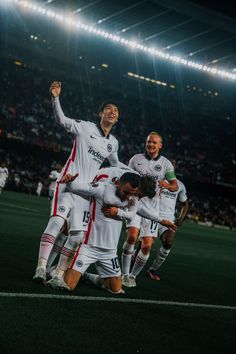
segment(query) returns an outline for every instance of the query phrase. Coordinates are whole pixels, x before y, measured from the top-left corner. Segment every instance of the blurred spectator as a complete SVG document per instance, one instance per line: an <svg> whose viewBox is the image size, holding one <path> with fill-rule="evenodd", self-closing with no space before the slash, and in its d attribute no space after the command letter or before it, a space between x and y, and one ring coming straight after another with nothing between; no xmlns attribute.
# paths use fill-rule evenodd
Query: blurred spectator
<svg viewBox="0 0 236 354"><path fill-rule="evenodd" d="M161 87L157 99L148 83L142 90L143 95L140 99L138 87L134 80L126 78L124 83L125 89L116 87L109 81L109 85L99 77L99 84L103 90L99 90L95 79L89 82L85 80L78 85L76 78L67 78L65 69L60 75L60 79L67 88L63 93L61 98L66 115L71 117L94 121L98 119L94 107L104 98L112 98L118 102L121 107L121 117L117 125L114 129L114 133L119 141L119 159L125 163L135 154L144 150L143 137L153 130L158 131L164 136L164 156L177 159L177 169L180 179L188 180L209 185L222 185L235 186L236 160L235 138L236 134L236 122L231 119L231 113L229 107L225 108L219 97L208 98L195 94L183 89L179 91ZM48 174L55 159L54 154L59 154L56 159L65 161L72 145L72 141L60 126L55 123L48 91L51 80L55 79L50 72L31 67L17 66L11 62L7 62L4 68L0 90L0 156L5 160L10 171L10 177L8 183L8 189L34 194L40 178L43 184L42 195L47 194L48 180ZM214 196L207 199L197 194L192 197L192 204L189 215L196 221L205 221L235 227L235 213L236 207L222 197ZM18 147L14 150L7 145L13 142ZM180 93L184 104L178 102ZM24 152L19 150L25 146ZM28 147L35 147L32 151Z"/></svg>

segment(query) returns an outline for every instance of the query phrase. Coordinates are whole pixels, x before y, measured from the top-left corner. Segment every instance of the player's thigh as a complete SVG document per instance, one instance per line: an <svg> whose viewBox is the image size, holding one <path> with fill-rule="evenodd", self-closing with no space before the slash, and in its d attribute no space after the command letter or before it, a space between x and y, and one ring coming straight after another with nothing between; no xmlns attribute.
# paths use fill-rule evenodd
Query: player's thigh
<svg viewBox="0 0 236 354"><path fill-rule="evenodd" d="M50 215L53 216L59 216L66 220L67 220L73 205L73 200L72 193L63 193L63 190L60 185L56 187L59 191L57 196L55 192L51 205L51 211Z"/></svg>
<svg viewBox="0 0 236 354"><path fill-rule="evenodd" d="M159 229L158 234L158 238L162 241L163 245L166 245L167 247L171 247L172 243L173 244L175 236L175 232L164 226L161 226Z"/></svg>
<svg viewBox="0 0 236 354"><path fill-rule="evenodd" d="M140 230L141 218L140 216L136 215L135 215L133 219L129 222L128 221L126 225L127 233L127 241L132 244L136 243L137 240L139 235Z"/></svg>
<svg viewBox="0 0 236 354"><path fill-rule="evenodd" d="M154 240L158 239L156 237L148 236L143 236L141 240L141 249L144 249L151 250Z"/></svg>
<svg viewBox="0 0 236 354"><path fill-rule="evenodd" d="M96 269L99 275L104 279L106 288L114 292L116 292L120 290L122 285L121 284L121 270L119 260L117 256L118 255L110 254L112 255L107 255L107 258L103 259L99 259L95 264Z"/></svg>
<svg viewBox="0 0 236 354"><path fill-rule="evenodd" d="M142 240L143 238L148 236L152 238L157 238L158 234L158 224L156 221L145 219L147 218L142 218L140 231L139 240Z"/></svg>
<svg viewBox="0 0 236 354"><path fill-rule="evenodd" d="M79 231L77 230L83 231L87 231L89 219L89 211L90 205L89 200L79 196L75 195L73 195L73 203L69 218L68 225L69 231Z"/></svg>
<svg viewBox="0 0 236 354"><path fill-rule="evenodd" d="M81 244L76 252L72 262L70 266L70 269L72 269L82 274L84 274L84 273L90 265L95 263L99 258L99 254L96 249L95 249L89 245Z"/></svg>

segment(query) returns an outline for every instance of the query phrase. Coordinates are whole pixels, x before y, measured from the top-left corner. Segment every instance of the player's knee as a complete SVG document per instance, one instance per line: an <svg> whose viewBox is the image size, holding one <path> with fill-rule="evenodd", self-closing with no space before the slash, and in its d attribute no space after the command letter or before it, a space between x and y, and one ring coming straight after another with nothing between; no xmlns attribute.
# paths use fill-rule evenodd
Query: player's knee
<svg viewBox="0 0 236 354"><path fill-rule="evenodd" d="M173 241L169 240L167 242L166 240L163 244L163 247L168 250L172 247Z"/></svg>
<svg viewBox="0 0 236 354"><path fill-rule="evenodd" d="M168 238L168 236L164 238L166 239L163 240L163 246L165 249L169 249L171 248L174 241L174 236L170 235Z"/></svg>
<svg viewBox="0 0 236 354"><path fill-rule="evenodd" d="M84 231L70 231L68 239L69 244L70 244L72 249L76 250L77 249L79 244L83 241L84 237Z"/></svg>
<svg viewBox="0 0 236 354"><path fill-rule="evenodd" d="M75 290L75 289L77 285L77 283L75 284L67 284L69 287L69 291L71 291Z"/></svg>
<svg viewBox="0 0 236 354"><path fill-rule="evenodd" d="M122 282L121 277L113 277L115 278L110 278L104 279L104 288L109 291L113 293L113 294L120 293L120 292L122 289Z"/></svg>
<svg viewBox="0 0 236 354"><path fill-rule="evenodd" d="M44 233L47 233L54 236L55 238L59 233L60 231L62 226L63 226L65 221L61 217L55 216L56 217L51 217L45 230Z"/></svg>
<svg viewBox="0 0 236 354"><path fill-rule="evenodd" d="M81 275L80 273L72 269L68 269L65 273L64 278L65 283L67 284L70 289L70 291L73 291L76 287L80 279Z"/></svg>
<svg viewBox="0 0 236 354"><path fill-rule="evenodd" d="M139 229L132 227L131 227L127 229L127 239L126 241L130 244L135 244L137 240L139 232Z"/></svg>
<svg viewBox="0 0 236 354"><path fill-rule="evenodd" d="M138 236L138 233L134 230L128 229L127 236L127 242L130 244L135 244L137 240Z"/></svg>
<svg viewBox="0 0 236 354"><path fill-rule="evenodd" d="M142 253L145 255L149 254L151 250L151 245L149 244L143 244L141 248Z"/></svg>

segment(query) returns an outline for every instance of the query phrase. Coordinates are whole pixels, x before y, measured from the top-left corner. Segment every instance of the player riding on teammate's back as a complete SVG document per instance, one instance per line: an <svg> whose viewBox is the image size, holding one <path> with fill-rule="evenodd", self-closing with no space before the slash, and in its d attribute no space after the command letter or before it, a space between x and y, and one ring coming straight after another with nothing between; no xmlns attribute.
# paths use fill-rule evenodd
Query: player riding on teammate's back
<svg viewBox="0 0 236 354"><path fill-rule="evenodd" d="M85 182L92 181L103 161L107 158L111 165L117 166L119 164L117 152L118 150L118 142L116 138L110 134L111 129L118 119L119 115L119 109L116 103L108 101L101 105L99 111L100 123L97 124L80 120L71 119L65 116L61 108L59 98L61 91L61 82L53 82L50 88L50 92L52 96L52 103L56 121L68 131L74 135L74 144L70 156L61 173L61 177L67 173L75 174L78 173L78 178L79 182ZM69 236L62 250L59 262L57 276L61 276L68 267L68 261L73 255L82 239L87 228L89 213L89 199L69 193L62 193L65 187L61 184L59 179L56 187L52 204L51 217L41 239L37 269L34 278L37 281L45 281L46 277L46 267L48 259L56 238L67 220L68 224Z"/></svg>

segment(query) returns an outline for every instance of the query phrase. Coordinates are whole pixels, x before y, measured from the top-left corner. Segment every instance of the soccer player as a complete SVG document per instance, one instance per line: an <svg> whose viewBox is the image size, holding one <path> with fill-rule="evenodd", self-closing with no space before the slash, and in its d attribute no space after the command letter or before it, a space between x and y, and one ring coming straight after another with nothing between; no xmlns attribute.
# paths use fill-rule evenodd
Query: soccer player
<svg viewBox="0 0 236 354"><path fill-rule="evenodd" d="M122 259L122 266L123 278L122 282L124 286L132 287L136 286L136 277L141 271L145 265L149 257L150 251L151 250L154 238L157 237L157 222L143 218L142 219L138 216L135 217L127 226L127 238L123 246ZM154 213L159 213L159 200L158 196L162 188L166 188L168 190L173 192L178 190L178 187L173 165L169 160L160 154L160 151L162 147L162 138L160 134L156 132L151 132L148 136L146 142L146 152L142 154L137 154L132 157L129 163L129 166L142 175L148 175L153 177L156 181L157 193L156 204L153 210ZM136 257L134 265L130 274L130 266L135 244L139 235L139 230L142 241L141 248Z"/></svg>
<svg viewBox="0 0 236 354"><path fill-rule="evenodd" d="M186 193L186 189L184 185L181 181L177 179L178 189L177 193L163 188L160 195L160 211L159 218L166 218L173 221L178 227L182 225L189 208L189 206ZM160 238L162 245L158 251L155 259L152 265L148 270L148 274L151 279L158 281L160 278L157 273L157 270L162 264L166 259L169 254L174 241L175 235L175 231L171 230L171 229L161 225L158 228L158 238ZM178 217L175 221L175 210L177 199L181 204L181 209ZM175 167L175 160L171 162Z"/></svg>
<svg viewBox="0 0 236 354"><path fill-rule="evenodd" d="M59 163L58 162L55 166L55 169L51 171L49 176L50 182L48 194L50 202L50 204L51 204L53 197L54 193L57 183L57 181L60 175L62 168L61 164Z"/></svg>
<svg viewBox="0 0 236 354"><path fill-rule="evenodd" d="M82 275L91 264L95 263L99 276L99 284L103 287L115 294L122 293L121 276L121 272L117 254L117 248L122 226L122 218L127 218L131 219L136 213L138 205L138 198L134 196L137 192L140 184L140 176L134 173L126 172L120 178L117 184L107 183L84 184L80 183L70 187L70 191L83 195L89 195L93 197L91 201L89 226L84 240L78 249L71 265L65 274L64 279L56 276L46 283L56 289L74 290ZM114 205L106 210L106 205Z"/></svg>
<svg viewBox="0 0 236 354"><path fill-rule="evenodd" d="M67 225L64 225L64 228L61 229L55 240L54 244L47 261L46 272L47 273L49 273L49 269L50 270L53 263L56 258L60 253L62 248L65 243L68 236L67 227ZM57 184L57 180L59 179L62 168L62 166L60 163L56 163L55 168L55 169L51 171L49 176L50 182L48 194L50 203L50 207L52 207L52 202L54 194Z"/></svg>
<svg viewBox="0 0 236 354"><path fill-rule="evenodd" d="M103 161L107 158L112 166L117 166L119 162L117 153L118 149L118 141L110 132L113 126L117 122L119 115L119 109L116 103L112 101L108 101L102 104L99 110L100 123L96 124L91 122L71 119L65 116L61 108L59 98L61 91L61 82L54 81L50 88L54 113L57 122L62 126L70 133L74 134L74 144L70 156L61 173L61 177L67 173L74 175L78 173L79 182L83 182L92 181L93 177L99 169ZM89 214L89 202L88 198L75 195L71 193L63 193L65 186L60 183L60 177L55 190L51 211L51 216L47 226L41 238L37 268L33 279L43 283L46 279L46 267L48 259L56 238L67 220L69 221L68 225L69 235L65 245L62 250L59 262L58 275L63 274L68 265L67 258L74 254L87 229ZM70 218L68 219L70 213Z"/></svg>
<svg viewBox="0 0 236 354"><path fill-rule="evenodd" d="M158 215L154 211L157 200L153 198L156 194L156 183L151 176L144 176L140 178L140 185L138 190L136 193L140 200L137 208L136 208L138 215L154 220L160 223L165 226L175 230L176 226L171 221L167 220L160 220ZM101 185L101 182L107 181L111 182L116 186L121 182L119 182L125 172L129 171L129 173L134 174L130 168L118 168L113 167L109 168L104 168L100 170L98 174L94 179L94 181L99 180ZM104 193L104 203L110 204L106 206L103 206L102 210L105 216L112 217L117 210L118 209L111 205L115 204L120 203L119 199L110 198L108 195L108 191L105 188ZM46 284L50 285L55 288L60 288L64 289L68 287L65 284L63 279L53 276L53 279ZM77 193L91 193L91 186L80 184L73 190ZM101 285L101 278L93 274L86 273L86 278L96 285ZM75 179L76 176L65 175L62 180L63 182L67 183ZM131 218L130 212L129 214L129 218ZM139 176L136 172L135 175ZM101 230L101 236L103 233ZM128 215L125 216L128 218Z"/></svg>
<svg viewBox="0 0 236 354"><path fill-rule="evenodd" d="M6 163L4 162L2 162L0 169L0 194L1 194L3 189L5 186L7 179L9 175L8 168L7 170Z"/></svg>
<svg viewBox="0 0 236 354"><path fill-rule="evenodd" d="M36 192L37 196L40 197L42 192L43 186L43 184L40 180L37 185Z"/></svg>

